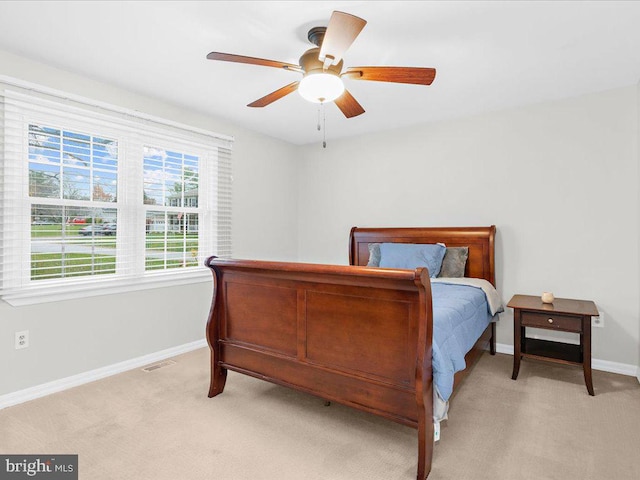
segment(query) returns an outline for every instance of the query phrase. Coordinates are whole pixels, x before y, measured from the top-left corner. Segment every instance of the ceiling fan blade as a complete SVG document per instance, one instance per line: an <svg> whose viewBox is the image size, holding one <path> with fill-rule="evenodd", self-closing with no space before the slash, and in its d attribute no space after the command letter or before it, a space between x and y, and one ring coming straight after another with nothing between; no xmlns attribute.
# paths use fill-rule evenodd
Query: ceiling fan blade
<svg viewBox="0 0 640 480"><path fill-rule="evenodd" d="M324 62L326 57L332 57L332 64L337 64L342 58L345 52L351 45L367 23L366 21L358 17L338 11L334 11L331 17L323 39L319 55L319 59Z"/></svg>
<svg viewBox="0 0 640 480"><path fill-rule="evenodd" d="M341 75L357 80L362 80L388 82L429 85L432 83L437 71L433 68L409 67L369 67L350 67Z"/></svg>
<svg viewBox="0 0 640 480"><path fill-rule="evenodd" d="M291 93L296 90L300 82L296 81L277 90L247 105L249 107L263 107L268 105Z"/></svg>
<svg viewBox="0 0 640 480"><path fill-rule="evenodd" d="M365 112L363 108L351 94L345 89L344 93L334 101L334 102L342 112L347 118L351 118L359 115Z"/></svg>
<svg viewBox="0 0 640 480"><path fill-rule="evenodd" d="M300 66L288 63L271 60L252 57L238 55L218 52L212 52L207 55L207 59L240 63L249 64L279 68L301 72L302 70Z"/></svg>

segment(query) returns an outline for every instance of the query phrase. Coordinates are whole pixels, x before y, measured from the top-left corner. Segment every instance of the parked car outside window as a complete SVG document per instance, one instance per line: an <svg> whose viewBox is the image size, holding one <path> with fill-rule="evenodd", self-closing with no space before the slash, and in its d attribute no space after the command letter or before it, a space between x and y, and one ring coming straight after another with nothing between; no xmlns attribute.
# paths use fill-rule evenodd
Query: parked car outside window
<svg viewBox="0 0 640 480"><path fill-rule="evenodd" d="M89 225L78 230L79 235L85 236L98 235L115 235L117 229L115 224L97 224L93 225Z"/></svg>
<svg viewBox="0 0 640 480"><path fill-rule="evenodd" d="M103 233L106 235L115 235L117 231L117 225L114 223L109 223L105 224L102 224Z"/></svg>

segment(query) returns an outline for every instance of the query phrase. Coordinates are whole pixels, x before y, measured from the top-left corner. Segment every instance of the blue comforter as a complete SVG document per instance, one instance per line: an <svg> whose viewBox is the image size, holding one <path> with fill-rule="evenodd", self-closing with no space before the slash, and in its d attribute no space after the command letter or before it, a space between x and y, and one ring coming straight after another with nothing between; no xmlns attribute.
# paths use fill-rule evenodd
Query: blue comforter
<svg viewBox="0 0 640 480"><path fill-rule="evenodd" d="M432 283L433 315L434 320L433 335L433 370L434 382L442 398L448 400L453 390L454 374L466 367L464 356L470 350L491 321L492 317L485 294L482 289L471 286L439 283Z"/></svg>

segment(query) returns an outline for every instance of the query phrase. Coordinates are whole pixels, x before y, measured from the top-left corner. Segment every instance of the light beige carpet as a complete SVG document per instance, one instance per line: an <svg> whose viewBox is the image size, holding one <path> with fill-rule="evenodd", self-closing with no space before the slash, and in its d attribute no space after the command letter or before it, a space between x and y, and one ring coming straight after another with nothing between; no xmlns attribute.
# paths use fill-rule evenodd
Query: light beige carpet
<svg viewBox="0 0 640 480"><path fill-rule="evenodd" d="M135 370L0 411L0 453L79 454L80 479L87 480L263 480L374 480L415 479L417 442L416 430L336 404L326 408L320 399L230 371L225 392L216 398L208 399L208 349L202 349L174 358L178 363L148 373ZM510 380L512 361L511 356L484 354L453 399L448 421L443 424L441 441L436 445L430 480L530 479L587 480L591 479L636 480L640 477L640 386L635 378L594 371L595 398L587 395L580 369L524 360L517 381Z"/></svg>

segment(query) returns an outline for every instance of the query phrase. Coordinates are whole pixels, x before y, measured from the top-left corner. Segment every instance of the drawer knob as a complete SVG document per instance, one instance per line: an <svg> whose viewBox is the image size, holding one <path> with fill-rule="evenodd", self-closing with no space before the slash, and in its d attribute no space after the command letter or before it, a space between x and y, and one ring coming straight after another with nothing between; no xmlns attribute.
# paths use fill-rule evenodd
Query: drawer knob
<svg viewBox="0 0 640 480"><path fill-rule="evenodd" d="M550 318L548 319L548 323L553 324L553 320L554 319Z"/></svg>

